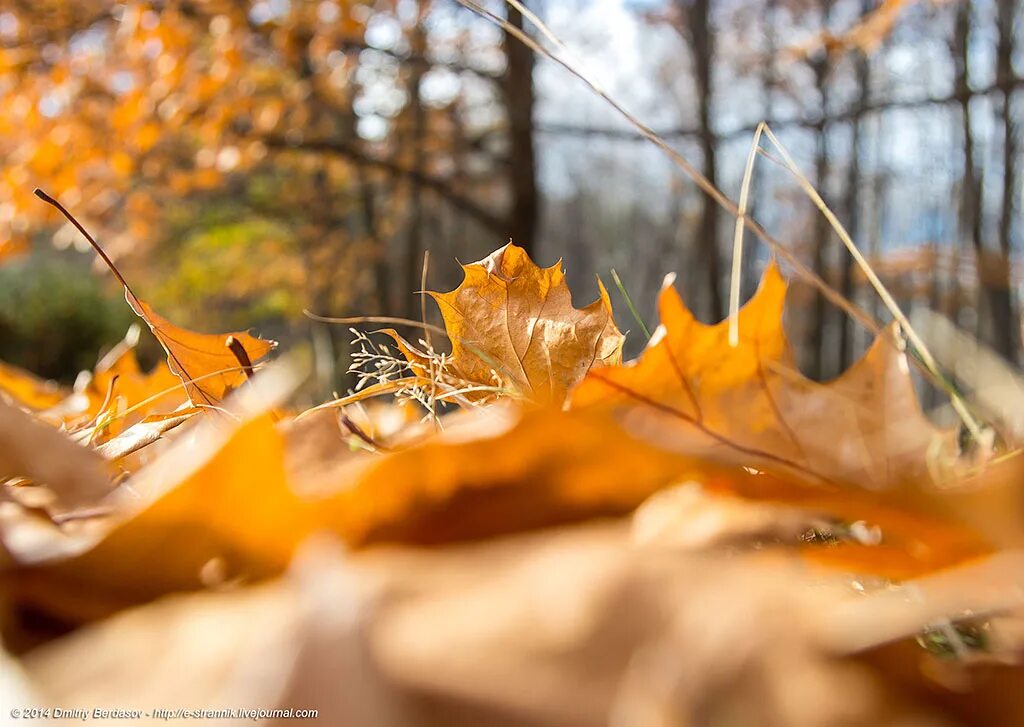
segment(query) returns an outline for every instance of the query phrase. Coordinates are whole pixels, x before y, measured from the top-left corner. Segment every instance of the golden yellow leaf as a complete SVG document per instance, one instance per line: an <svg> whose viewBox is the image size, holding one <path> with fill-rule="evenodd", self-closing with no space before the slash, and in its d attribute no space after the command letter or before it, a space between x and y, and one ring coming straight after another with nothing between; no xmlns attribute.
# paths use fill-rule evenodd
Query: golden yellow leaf
<svg viewBox="0 0 1024 727"><path fill-rule="evenodd" d="M458 288L446 293L429 292L440 308L452 346L449 365L452 373L461 380L484 386L497 386L537 403L561 405L570 391L592 367L620 363L623 336L615 324L607 292L599 282L600 298L585 308L576 310L559 261L548 269L537 266L522 248L510 243L477 262L463 266L464 280ZM392 332L404 354L424 375L425 359Z"/></svg>
<svg viewBox="0 0 1024 727"><path fill-rule="evenodd" d="M231 391L244 383L248 377L244 366L228 346L228 339L235 339L244 349L251 364L265 357L276 347L278 343L253 336L246 332L234 332L222 334L201 334L177 326L158 314L147 304L136 297L126 287L126 298L132 308L147 324L166 351L169 368L184 384L190 400L194 405L219 405Z"/></svg>
<svg viewBox="0 0 1024 727"><path fill-rule="evenodd" d="M251 372L251 365L263 358L277 346L276 342L257 338L246 332L234 332L222 334L201 334L177 326L158 314L146 303L136 296L117 268L95 240L75 218L57 201L38 188L35 195L58 209L89 242L124 288L126 300L133 310L149 327L167 353L169 369L184 383L190 402L194 405L219 405L230 391L244 383ZM239 349L244 353L244 357L237 354Z"/></svg>
<svg viewBox="0 0 1024 727"><path fill-rule="evenodd" d="M47 409L60 403L69 394L52 381L46 381L16 367L0 362L0 393L7 394L18 404L32 410L39 411Z"/></svg>
<svg viewBox="0 0 1024 727"><path fill-rule="evenodd" d="M805 378L795 368L782 324L786 285L774 263L766 271L756 295L740 310L738 346L729 346L727 321L708 326L697 321L672 286L663 288L659 301L661 325L639 359L628 364L592 370L572 395L571 406L577 409L611 409L630 415L630 424L664 446L726 458L741 464L783 466L817 479L850 481L865 487L880 487L922 476L926 469L929 446L950 440L950 435L935 428L922 414L916 400L906 358L891 341L880 337L861 361L831 383L816 383Z"/></svg>
<svg viewBox="0 0 1024 727"><path fill-rule="evenodd" d="M880 527L884 538L879 547L848 545L809 549L808 554L830 566L893 577L906 577L944 567L989 551L972 531L889 505L877 495L790 481L766 473L757 475L660 450L626 435L611 418L594 412L567 412L552 408L503 412L491 408L485 413L471 410L462 425L453 426L443 435L386 456L354 457L349 468L335 472L334 487L321 487L315 498L296 495L285 466L285 440L268 413L243 423L228 434L217 434L225 424L213 418L131 480L132 501L106 530L83 541L75 558L23 567L9 576L12 599L71 623L100 619L130 604L144 603L171 592L197 590L232 581L247 582L281 572L300 543L319 530L335 533L354 548L380 543L450 543L628 513L658 490L681 480L699 481L710 491L787 504L845 522L862 520Z"/></svg>
<svg viewBox="0 0 1024 727"><path fill-rule="evenodd" d="M547 409L505 412L500 419L492 409L487 416L473 416L463 425L419 445L367 463L356 478L334 496L318 504L318 514L351 543L396 542L438 543L485 537L566 522L627 513L654 492L685 473L701 474L706 464L654 448L628 436L607 416Z"/></svg>
<svg viewBox="0 0 1024 727"><path fill-rule="evenodd" d="M133 325L124 339L100 360L83 392L88 400L87 416L91 419L101 414L100 408L105 404L114 412L121 410L130 412L119 417L105 426L107 434L115 435L152 414L165 414L171 412L185 401L187 397L180 379L172 373L165 362L161 361L148 373L142 372L135 351L138 339L138 327Z"/></svg>
<svg viewBox="0 0 1024 727"><path fill-rule="evenodd" d="M151 485L166 489L138 507L120 512L107 532L84 537L80 556L15 572L12 583L22 599L70 621L89 620L112 613L128 604L144 602L170 592L201 589L210 583L207 576L211 567L226 578L244 577L250 579L279 571L287 562L295 546L310 531L296 520L301 510L284 480L283 443L268 414L242 424L219 449L216 444L204 445L198 454L186 449L172 455L176 462L160 461L141 474L140 491Z"/></svg>
<svg viewBox="0 0 1024 727"><path fill-rule="evenodd" d="M609 418L544 409L500 416L489 414L490 427L475 419L443 436L386 456L359 459L337 478L334 489L313 499L296 495L286 474L284 437L266 414L242 424L213 453L197 455L182 442L132 479L133 502L144 502L118 514L114 524L93 543L83 542L81 554L68 560L25 568L13 575L18 598L67 620L89 620L169 592L202 589L211 566L225 579L255 579L281 571L300 542L316 531L332 531L354 547L380 542L451 542L628 512L682 472L700 473L702 464L630 440ZM225 425L211 418L195 436L209 450L211 433Z"/></svg>

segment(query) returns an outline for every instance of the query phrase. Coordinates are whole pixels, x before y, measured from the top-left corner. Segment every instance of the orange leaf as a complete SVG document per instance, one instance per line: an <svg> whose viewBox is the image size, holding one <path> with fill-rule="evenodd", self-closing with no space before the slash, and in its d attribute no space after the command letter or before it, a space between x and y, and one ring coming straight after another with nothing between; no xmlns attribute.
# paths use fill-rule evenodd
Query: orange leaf
<svg viewBox="0 0 1024 727"><path fill-rule="evenodd" d="M167 362L171 370L184 384L190 400L195 405L219 405L229 392L243 384L247 377L244 364L238 360L227 344L227 339L232 338L243 346L251 363L266 357L276 346L276 342L255 337L245 332L234 332L223 334L201 334L176 326L158 314L147 304L136 297L126 287L126 299L138 316L145 321L168 354Z"/></svg>
<svg viewBox="0 0 1024 727"><path fill-rule="evenodd" d="M261 359L277 346L276 342L257 338L245 332L234 332L223 334L199 334L177 326L155 312L150 306L135 295L123 277L96 241L74 217L58 202L38 188L35 195L57 208L79 231L90 243L125 289L126 300L137 315L144 320L167 353L169 369L184 383L190 402L194 405L219 405L230 391L244 383L252 363ZM232 340L241 347L249 360L243 362L229 346Z"/></svg>
<svg viewBox="0 0 1024 727"><path fill-rule="evenodd" d="M143 419L146 415L168 413L180 405L185 399L185 393L180 381L163 361L159 363L148 373L142 373L134 348L137 344L138 328L134 325L129 331L124 340L107 353L97 365L85 391L90 403L88 414L94 416L99 413L99 407L109 398L120 398L125 408L137 407L130 415L122 419L118 428L126 427Z"/></svg>
<svg viewBox="0 0 1024 727"><path fill-rule="evenodd" d="M68 394L52 381L46 381L16 367L0 362L0 393L7 394L22 406L33 410L40 411L58 405Z"/></svg>
<svg viewBox="0 0 1024 727"><path fill-rule="evenodd" d="M620 363L623 336L615 324L608 295L599 280L600 298L582 310L574 308L560 262L548 268L539 268L520 247L510 243L478 262L462 266L465 278L459 288L446 293L429 292L440 308L452 346L450 368L463 381L486 386L500 386L537 403L563 404L569 391L595 366ZM410 362L423 369L425 359L392 332Z"/></svg>
<svg viewBox="0 0 1024 727"><path fill-rule="evenodd" d="M547 408L520 412L508 411L499 419L493 409L484 417L473 412L470 421L422 444L373 461L333 497L317 505L317 515L354 545L382 542L436 543L478 538L591 518L628 513L654 492L686 473L698 474L710 465L659 450L626 435L610 418L592 413L576 413Z"/></svg>
<svg viewBox="0 0 1024 727"><path fill-rule="evenodd" d="M574 393L571 407L581 409L594 407L639 413L629 421L663 445L691 452L710 452L749 465L764 463L784 466L819 479L852 481L868 487L877 487L920 476L926 471L927 450L935 442L951 436L932 427L918 407L906 358L891 342L879 338L863 359L836 380L821 384L806 379L795 369L781 320L787 286L773 263L766 271L756 294L739 313L739 345L729 346L727 321L708 326L697 321L670 285L662 290L659 303L662 324L637 362L591 371Z"/></svg>

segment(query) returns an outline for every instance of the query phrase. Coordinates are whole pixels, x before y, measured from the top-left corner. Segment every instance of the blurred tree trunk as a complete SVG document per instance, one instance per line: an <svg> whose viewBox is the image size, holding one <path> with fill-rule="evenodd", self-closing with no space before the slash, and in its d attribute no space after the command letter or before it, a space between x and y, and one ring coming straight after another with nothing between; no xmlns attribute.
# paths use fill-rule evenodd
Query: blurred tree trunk
<svg viewBox="0 0 1024 727"><path fill-rule="evenodd" d="M815 184L820 195L827 201L829 196L826 188L827 176L830 164L828 144L829 118L829 80L831 61L827 51L822 50L819 56L813 59L811 63L820 100L821 111L816 127ZM824 296L816 292L814 296L809 329L805 348L809 355L808 372L812 378L820 378L826 375L825 341L826 317L828 312ZM831 236L829 223L821 213L814 210L812 271L827 281L826 260L826 249ZM823 29L828 27L830 12L830 0L821 0L820 7Z"/></svg>
<svg viewBox="0 0 1024 727"><path fill-rule="evenodd" d="M978 275L977 332L982 333L989 305L987 299L987 285L980 277L983 256L981 222L981 198L982 180L976 176L975 147L972 125L970 74L970 37L972 22L972 2L961 2L958 8L954 36L955 90L959 101L962 127L964 166L960 205L960 233L964 244L969 245L976 261Z"/></svg>
<svg viewBox="0 0 1024 727"><path fill-rule="evenodd" d="M1013 115L1013 77L1014 23L1019 4L1017 0L1001 0L998 4L997 85L1001 88L1003 97L1002 117L1004 133L1004 175L1001 213L998 236L1000 256L991 271L993 276L991 294L994 343L996 350L1014 364L1019 358L1020 328L1013 301L1011 276L1013 224L1016 197L1019 193L1019 120Z"/></svg>
<svg viewBox="0 0 1024 727"><path fill-rule="evenodd" d="M418 297L413 292L420 290L420 274L423 257L424 216L423 211L423 189L417 181L411 180L409 184L409 216L407 222L407 244L402 296L407 318L418 319L420 308ZM421 96L421 87L426 68L425 62L413 62L410 67L407 91L408 99L408 113L411 129L406 137L411 150L411 164L415 175L425 176L426 112ZM410 33L411 54L418 59L425 56L427 42L426 33L423 23L428 6L427 2L419 0L416 22Z"/></svg>
<svg viewBox="0 0 1024 727"><path fill-rule="evenodd" d="M862 182L861 161L863 150L863 117L870 97L869 93L870 69L868 58L862 53L858 53L855 63L855 70L857 94L851 124L851 157L848 173L844 206L846 213L848 230L856 243L861 244L863 228L860 211L861 186ZM844 369L852 363L853 355L853 344L851 332L851 318L842 312L839 321L839 368ZM840 291L844 298L852 300L854 294L853 276L854 260L845 249L842 254ZM873 6L871 0L863 0L861 12L866 15Z"/></svg>
<svg viewBox="0 0 1024 727"><path fill-rule="evenodd" d="M507 64L503 82L505 102L509 123L509 177L512 199L508 223L508 234L515 243L534 256L539 215L539 198L536 182L536 169L533 127L533 117L535 98L533 82L533 72L535 61L533 51L509 33L505 33L504 46ZM507 20L513 27L523 30L523 17L520 11L509 5Z"/></svg>
<svg viewBox="0 0 1024 727"><path fill-rule="evenodd" d="M761 83L763 94L763 120L772 125L775 112L775 94L779 82L777 65L778 45L778 0L765 0L763 21L766 35L765 53L761 70ZM772 191L767 182L769 176L762 159L755 167L752 181L750 214L755 219L760 219L761 210L770 209ZM740 293L745 300L755 292L758 281L756 267L758 243L745 243L742 264L743 285Z"/></svg>
<svg viewBox="0 0 1024 727"><path fill-rule="evenodd" d="M676 0L678 12L685 21L694 62L695 100L698 117L698 138L702 159L702 174L717 188L717 141L712 122L713 74L716 48L714 30L711 20L711 0ZM702 205L697 230L698 261L706 267L708 278L708 306L702 311L715 321L724 316L725 312L722 290L721 257L718 245L719 207L706 195L701 196Z"/></svg>
<svg viewBox="0 0 1024 727"><path fill-rule="evenodd" d="M465 194L467 186L467 164L468 152L467 135L463 120L462 98L450 105L448 112L453 135L452 149L451 153L452 161L452 185L458 195ZM451 253L458 259L465 259L467 244L467 227L465 219L460 215L449 214L451 222L449 233Z"/></svg>

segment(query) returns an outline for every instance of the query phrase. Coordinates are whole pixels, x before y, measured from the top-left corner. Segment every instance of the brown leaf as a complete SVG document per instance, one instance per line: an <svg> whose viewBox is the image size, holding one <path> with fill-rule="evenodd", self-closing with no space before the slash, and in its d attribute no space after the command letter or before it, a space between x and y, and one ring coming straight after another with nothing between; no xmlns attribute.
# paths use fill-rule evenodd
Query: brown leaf
<svg viewBox="0 0 1024 727"><path fill-rule="evenodd" d="M122 425L129 426L150 414L168 413L180 405L185 399L185 393L180 381L161 360L149 373L143 372L137 358L136 349L138 338L138 325L133 325L124 339L99 361L85 390L90 402L89 414L96 415L103 400L108 397L108 392L114 397L120 397L125 407L137 409L134 413L121 421Z"/></svg>
<svg viewBox="0 0 1024 727"><path fill-rule="evenodd" d="M568 393L592 367L620 363L623 336L615 324L608 295L599 280L600 298L583 309L575 309L559 262L548 268L539 268L520 247L510 243L477 262L462 266L465 278L459 288L446 293L429 292L440 308L452 346L450 369L461 380L485 386L499 386L538 403L562 404ZM404 354L426 376L424 358L392 332Z"/></svg>
<svg viewBox="0 0 1024 727"><path fill-rule="evenodd" d="M725 476L712 473L696 477L685 486L658 493L640 507L634 517L634 534L640 541L704 548L745 543L753 547L798 548L809 562L835 570L900 581L955 566L992 553L996 547L983 529L977 529L958 513L947 512L920 497L907 499L888 493L867 492L837 485L780 477L767 472L744 476L732 472Z"/></svg>
<svg viewBox="0 0 1024 727"><path fill-rule="evenodd" d="M210 418L195 435L205 453L192 452L185 440L131 479L136 505L119 513L110 527L72 559L29 567L14 574L11 586L18 599L72 623L104 616L129 604L146 602L166 593L204 588L203 568L214 561L225 579L255 579L280 572L301 540L320 530L334 532L354 547L383 542L451 542L628 512L650 494L669 483L680 472L700 473L702 464L654 449L625 436L609 418L539 409L518 415L477 414L461 427L453 426L445 435L389 455L357 458L329 491L314 499L297 496L287 480L284 439L267 414L232 429Z"/></svg>
<svg viewBox="0 0 1024 727"><path fill-rule="evenodd" d="M664 549L629 547L623 526L616 524L573 528L444 549L395 549L314 560L304 553L286 576L263 585L169 598L119 615L31 652L23 661L31 684L48 703L122 708L201 707L316 708L327 724L409 727L432 725L587 725L740 724L780 724L810 727L841 724L930 725L928 705L901 700L866 665L831 654L813 627L844 593L831 580L808 582L799 569L765 559L684 557Z"/></svg>
<svg viewBox="0 0 1024 727"><path fill-rule="evenodd" d="M774 264L767 269L757 294L740 310L738 346L729 346L727 321L708 326L697 321L670 284L663 289L658 303L662 323L642 357L628 364L592 370L572 395L573 409L612 409L631 415L630 426L663 445L691 452L709 453L748 465L782 466L813 478L854 482L862 487L877 488L919 477L926 472L929 447L952 441L952 435L934 428L922 414L916 400L905 354L895 349L891 332L879 339L859 362L834 381L822 384L808 380L795 369L782 324L786 285Z"/></svg>

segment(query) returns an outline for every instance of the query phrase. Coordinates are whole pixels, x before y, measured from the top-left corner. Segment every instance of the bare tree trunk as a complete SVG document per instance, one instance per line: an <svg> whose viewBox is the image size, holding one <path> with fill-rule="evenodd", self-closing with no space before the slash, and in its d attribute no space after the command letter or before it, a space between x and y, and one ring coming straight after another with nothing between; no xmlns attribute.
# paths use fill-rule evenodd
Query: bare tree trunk
<svg viewBox="0 0 1024 727"><path fill-rule="evenodd" d="M504 45L507 62L503 85L509 124L509 176L512 198L508 224L508 234L516 244L522 247L533 257L536 252L536 237L539 218L539 197L536 184L536 169L533 127L533 117L535 97L533 83L534 56L531 50L510 34L505 33ZM517 9L508 5L508 22L517 29L523 29L523 16Z"/></svg>
<svg viewBox="0 0 1024 727"><path fill-rule="evenodd" d="M419 290L420 274L424 250L423 241L424 222L422 188L416 181L410 181L409 192L409 217L407 223L407 245L402 294L402 300L406 301L405 309L407 317L414 319L418 318L420 309L418 297L412 294ZM411 146L412 167L416 175L425 175L426 112L421 99L421 84L426 69L424 63L414 62L411 66L407 90L409 107L409 116L412 126L408 139ZM413 57L422 57L426 50L426 33L423 23L427 3L420 0L416 24L409 35Z"/></svg>
<svg viewBox="0 0 1024 727"><path fill-rule="evenodd" d="M813 61L812 65L820 98L821 110L820 120L816 126L817 147L815 168L816 172L815 181L820 195L827 200L828 196L826 184L830 161L827 140L829 128L828 113L830 60L826 51L821 56ZM806 345L809 360L808 373L815 378L820 378L826 374L825 346L824 341L827 322L826 317L827 313L826 300L819 292L814 297ZM813 269L816 274L827 280L826 263L826 251L830 236L830 226L824 216L816 212L813 230ZM827 27L830 13L828 0L821 0L822 27Z"/></svg>
<svg viewBox="0 0 1024 727"><path fill-rule="evenodd" d="M982 299L987 295L987 284L980 278L983 256L980 201L982 188L981 181L976 174L975 147L972 125L970 74L970 61L969 63L972 2L961 2L958 9L954 35L955 89L960 105L962 126L964 165L960 205L960 233L964 243L968 244L975 257L979 277L977 302L977 330L980 334L984 327L984 321L987 316L988 302Z"/></svg>
<svg viewBox="0 0 1024 727"><path fill-rule="evenodd" d="M1013 303L1011 274L1014 201L1019 191L1019 178L1018 167L1020 135L1019 122L1013 115L1013 55L1014 47L1013 28L1018 3L1013 0L1002 0L998 5L999 39L997 49L997 83L1003 91L1002 119L1004 130L1004 174L1001 217L999 227L1000 258L992 270L993 280L991 293L994 342L996 350L1013 364L1019 359L1020 329Z"/></svg>
<svg viewBox="0 0 1024 727"><path fill-rule="evenodd" d="M466 190L468 146L466 142L466 130L463 122L462 99L460 99L449 107L450 122L453 132L452 153L452 187L460 194L464 194ZM448 250L449 257L464 259L466 254L467 232L466 220L460 215L451 215L452 225L449 231Z"/></svg>
<svg viewBox="0 0 1024 727"><path fill-rule="evenodd" d="M863 228L860 212L861 172L863 113L869 97L870 66L866 56L860 54L856 61L857 98L854 115L852 120L851 159L848 171L845 206L848 229L854 240L859 242ZM839 332L840 341L839 358L839 366L843 370L853 362L853 343L851 333L851 318L843 313L840 317ZM842 258L840 291L844 298L851 300L854 294L853 277L854 258L844 251ZM872 4L869 0L862 2L862 15L870 12Z"/></svg>
<svg viewBox="0 0 1024 727"><path fill-rule="evenodd" d="M762 63L761 80L763 95L763 120L772 124L775 111L775 94L779 83L777 63L778 49L778 0L765 0L764 11L764 20L766 39L765 56ZM759 219L760 211L771 207L771 190L766 182L769 176L762 161L755 168L751 189L757 191L752 195L750 213L754 219ZM745 244L742 265L743 284L740 292L744 299L749 298L755 290L758 282L755 269L757 257L757 244Z"/></svg>
<svg viewBox="0 0 1024 727"><path fill-rule="evenodd" d="M680 12L687 21L689 39L693 55L698 117L698 140L702 156L702 172L712 185L717 186L717 139L713 129L711 108L713 96L712 74L714 65L715 43L714 31L711 21L711 0L676 0ZM697 230L697 245L700 252L700 261L707 266L708 282L708 305L704 312L716 321L725 313L722 289L722 263L718 243L719 209L716 203L707 196L703 194L701 212Z"/></svg>

